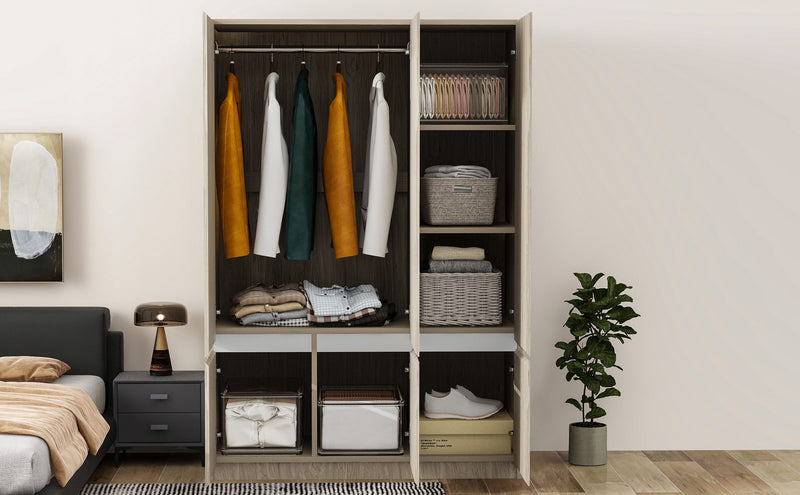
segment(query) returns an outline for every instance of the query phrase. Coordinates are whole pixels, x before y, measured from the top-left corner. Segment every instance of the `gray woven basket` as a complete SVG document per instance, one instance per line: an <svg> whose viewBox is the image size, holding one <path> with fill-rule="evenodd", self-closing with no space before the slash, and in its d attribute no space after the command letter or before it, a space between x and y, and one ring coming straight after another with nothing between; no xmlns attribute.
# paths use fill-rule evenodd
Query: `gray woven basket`
<svg viewBox="0 0 800 495"><path fill-rule="evenodd" d="M488 225L493 224L498 178L423 178L421 180L421 206L422 222L431 225Z"/></svg>
<svg viewBox="0 0 800 495"><path fill-rule="evenodd" d="M420 273L420 324L430 326L486 326L499 325L502 320L502 297L501 272L496 270L490 273Z"/></svg>

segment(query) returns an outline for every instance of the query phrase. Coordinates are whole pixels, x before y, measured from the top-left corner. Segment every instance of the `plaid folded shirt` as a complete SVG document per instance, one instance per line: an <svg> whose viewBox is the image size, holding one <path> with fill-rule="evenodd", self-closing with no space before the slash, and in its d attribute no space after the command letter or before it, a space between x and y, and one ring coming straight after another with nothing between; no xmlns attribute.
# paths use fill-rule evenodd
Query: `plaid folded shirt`
<svg viewBox="0 0 800 495"><path fill-rule="evenodd" d="M373 314L376 309L382 306L376 290L371 284L365 284L350 288L335 285L331 287L318 287L305 280L303 284L307 299L307 307L309 311L309 321L316 322L345 321ZM371 309L372 313L359 313ZM323 321L318 318L328 318Z"/></svg>

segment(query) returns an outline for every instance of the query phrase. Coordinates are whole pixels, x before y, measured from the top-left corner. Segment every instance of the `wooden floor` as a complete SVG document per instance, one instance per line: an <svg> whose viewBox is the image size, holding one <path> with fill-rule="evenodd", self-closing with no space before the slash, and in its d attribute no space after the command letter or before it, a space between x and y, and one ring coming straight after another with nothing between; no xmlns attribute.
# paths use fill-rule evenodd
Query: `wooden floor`
<svg viewBox="0 0 800 495"><path fill-rule="evenodd" d="M628 452L608 452L608 465L599 467L569 466L565 452L533 452L531 457L532 481L530 488L520 480L443 480L448 494L468 495L525 494L596 494L623 495L646 494L652 495L673 494L700 495L759 495L763 494L800 495L800 451L632 451ZM123 458L120 468L114 467L111 457L106 458L89 483L194 483L203 481L203 471L197 455L170 454L129 454Z"/></svg>

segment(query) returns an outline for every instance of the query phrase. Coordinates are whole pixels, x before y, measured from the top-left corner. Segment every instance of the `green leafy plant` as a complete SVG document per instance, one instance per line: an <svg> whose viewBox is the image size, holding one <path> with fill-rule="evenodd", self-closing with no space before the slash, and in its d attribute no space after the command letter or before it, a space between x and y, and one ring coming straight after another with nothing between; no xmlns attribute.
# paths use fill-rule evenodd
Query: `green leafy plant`
<svg viewBox="0 0 800 495"><path fill-rule="evenodd" d="M582 426L594 426L594 420L606 415L606 411L595 402L605 397L620 396L621 392L615 386L617 381L607 371L612 368L622 369L616 362L616 354L613 343L613 338L622 343L636 333L626 322L639 316L632 308L622 304L634 302L632 297L624 293L630 286L617 282L614 277L608 275L606 288L596 287L597 282L605 275L600 273L593 276L587 273L574 273L582 287L572 294L577 298L564 301L571 305L568 318L564 325L570 330L572 340L555 343L555 347L563 351L563 355L557 359L556 364L562 370L566 368L566 381L580 381L584 387L580 400L573 398L566 399L566 403L571 404L581 411L582 419Z"/></svg>

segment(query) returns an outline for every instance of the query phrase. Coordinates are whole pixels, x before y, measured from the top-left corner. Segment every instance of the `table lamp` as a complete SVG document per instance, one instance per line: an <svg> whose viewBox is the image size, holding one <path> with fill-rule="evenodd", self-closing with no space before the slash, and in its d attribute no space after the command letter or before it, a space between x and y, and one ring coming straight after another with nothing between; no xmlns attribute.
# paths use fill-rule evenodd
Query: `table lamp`
<svg viewBox="0 0 800 495"><path fill-rule="evenodd" d="M159 376L167 376L172 374L172 369L164 326L179 326L187 324L187 310L182 304L169 302L152 302L141 304L136 307L134 319L135 326L153 326L157 327L150 369L150 375Z"/></svg>

